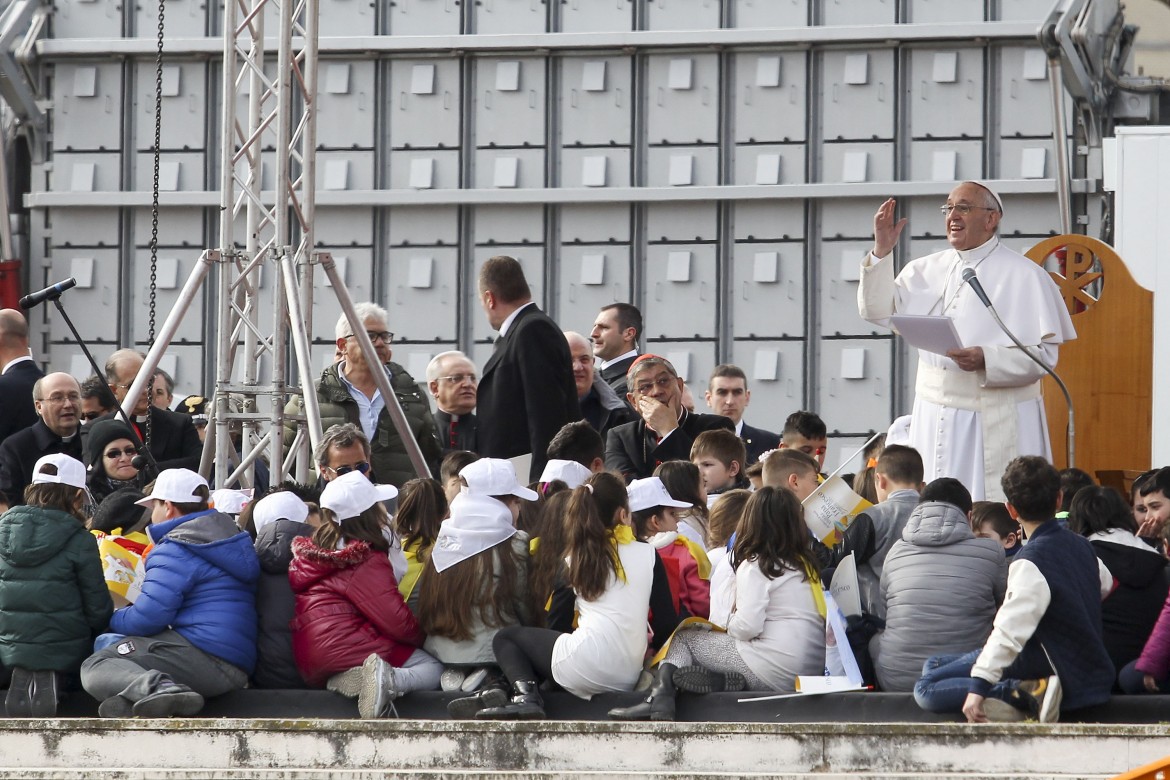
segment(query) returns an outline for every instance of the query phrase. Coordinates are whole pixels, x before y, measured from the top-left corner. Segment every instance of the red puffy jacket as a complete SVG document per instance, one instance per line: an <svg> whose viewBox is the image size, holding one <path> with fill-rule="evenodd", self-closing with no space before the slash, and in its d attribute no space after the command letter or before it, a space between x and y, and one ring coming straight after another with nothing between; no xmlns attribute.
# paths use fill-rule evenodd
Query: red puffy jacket
<svg viewBox="0 0 1170 780"><path fill-rule="evenodd" d="M295 617L291 622L294 657L301 673L309 686L322 687L331 675L361 665L372 652L395 666L401 666L416 648L422 645L424 636L414 616L404 602L386 554L374 550L365 542L352 542L339 551L319 548L308 537L299 537L292 542L293 558L289 568L289 581L295 596Z"/></svg>

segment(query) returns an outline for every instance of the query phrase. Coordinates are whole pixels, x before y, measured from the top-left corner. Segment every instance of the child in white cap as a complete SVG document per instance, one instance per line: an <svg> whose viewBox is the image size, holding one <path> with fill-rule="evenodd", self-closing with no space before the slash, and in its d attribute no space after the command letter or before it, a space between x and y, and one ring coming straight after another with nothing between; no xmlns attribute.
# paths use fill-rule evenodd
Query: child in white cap
<svg viewBox="0 0 1170 780"><path fill-rule="evenodd" d="M483 458L461 469L462 491L451 503L450 516L444 520L420 579L419 618L427 637L425 649L450 668L444 684L453 687L457 681L468 691L475 690L488 673L471 670L496 668L496 659L491 645L499 629L527 623L529 616L527 582L529 549L528 536L514 527L521 500L536 500L537 494L519 483L513 465L507 460ZM456 717L472 717L477 709L455 707L450 713ZM502 692L497 691L498 704L503 704Z"/></svg>
<svg viewBox="0 0 1170 780"><path fill-rule="evenodd" d="M239 529L232 517L209 507L210 491L205 479L189 469L162 470L147 497L136 503L151 508L152 522L147 531L155 546L147 553L141 593L133 604L113 612L109 631L122 636L87 659L81 667L83 688L100 701L99 716L113 718L191 716L201 711L205 698L245 687L254 666L256 649L255 589L260 570L250 536Z"/></svg>
<svg viewBox="0 0 1170 780"><path fill-rule="evenodd" d="M385 534L390 519L382 503L397 496L396 487L375 484L355 470L328 482L321 495L322 522L311 538L295 538L289 580L296 597L296 616L292 624L294 656L301 673L312 688L327 685L331 690L358 698L358 708L362 718L385 717L391 712L393 700L407 691L437 689L443 665L420 649L424 638L417 621L403 600L387 554L391 543Z"/></svg>
<svg viewBox="0 0 1170 780"><path fill-rule="evenodd" d="M577 628L570 634L544 628L512 626L499 629L493 641L493 652L513 691L510 704L500 691L451 703L449 709L461 714L476 710L475 718L528 719L545 717L539 685L550 679L571 693L587 700L597 693L632 690L641 673L648 645L648 615L657 643L669 635L677 623L662 565L651 547L635 540L628 522L628 501L623 479L605 472L593 475L585 484L570 492L566 512L566 537L563 554L567 562L565 580L576 596Z"/></svg>
<svg viewBox="0 0 1170 780"><path fill-rule="evenodd" d="M689 616L708 618L710 609L710 563L703 548L680 533L679 511L693 507L689 502L674 499L657 476L632 481L628 487L632 524L636 537L654 547L663 561L670 581L672 594L676 594L679 604Z"/></svg>
<svg viewBox="0 0 1170 780"><path fill-rule="evenodd" d="M0 672L6 667L12 673L5 705L8 717L53 717L56 713L60 675L74 675L91 650L94 636L106 627L113 608L104 578L95 538L85 529L87 496L85 466L79 461L61 453L40 458L33 467L32 482L24 491L25 505L17 506L0 516L0 612L3 616L4 642L0 643Z"/></svg>

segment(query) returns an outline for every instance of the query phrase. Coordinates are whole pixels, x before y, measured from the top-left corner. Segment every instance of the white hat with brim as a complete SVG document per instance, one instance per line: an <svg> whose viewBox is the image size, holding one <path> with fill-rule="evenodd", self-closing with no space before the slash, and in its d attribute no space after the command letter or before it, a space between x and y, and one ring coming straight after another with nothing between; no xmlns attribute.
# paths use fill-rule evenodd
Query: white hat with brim
<svg viewBox="0 0 1170 780"><path fill-rule="evenodd" d="M557 459L553 459L548 461L538 481L542 483L548 483L556 480L560 480L566 483L570 489L575 489L585 482L592 474L590 470L576 461Z"/></svg>
<svg viewBox="0 0 1170 780"><path fill-rule="evenodd" d="M450 504L451 515L441 523L439 532L431 551L431 559L439 572L507 540L516 534L511 511L505 504L491 497L460 493Z"/></svg>
<svg viewBox="0 0 1170 780"><path fill-rule="evenodd" d="M667 490L659 477L650 477L631 481L627 489L629 501L629 508L632 513L660 506L678 508L691 508L692 504L674 499Z"/></svg>
<svg viewBox="0 0 1170 780"><path fill-rule="evenodd" d="M211 502L213 507L224 513L238 515L252 499L252 491L222 488L211 491Z"/></svg>
<svg viewBox="0 0 1170 780"><path fill-rule="evenodd" d="M279 520L287 520L304 523L308 516L308 505L293 492L285 491L274 492L270 493L255 504L252 517L257 535L266 527Z"/></svg>
<svg viewBox="0 0 1170 780"><path fill-rule="evenodd" d="M502 496L513 495L530 501L538 499L537 493L519 483L513 464L509 460L489 458L482 458L462 468L458 475L467 483L462 492L478 496Z"/></svg>
<svg viewBox="0 0 1170 780"><path fill-rule="evenodd" d="M207 500L210 494L207 481L197 473L188 469L181 468L164 470L159 475L154 484L151 494L134 503L143 506L151 506L154 501L168 501L174 503L197 503ZM198 491L199 486L209 491L201 496Z"/></svg>
<svg viewBox="0 0 1170 780"><path fill-rule="evenodd" d="M82 462L70 456L60 453L42 456L33 467L32 484L41 484L46 483L67 485L81 489L86 489L86 468ZM54 466L56 473L46 473L41 470L45 466Z"/></svg>
<svg viewBox="0 0 1170 780"><path fill-rule="evenodd" d="M372 483L364 474L353 470L327 483L321 495L320 507L331 511L337 523L360 515L376 503L391 500L397 497L399 491L393 485Z"/></svg>

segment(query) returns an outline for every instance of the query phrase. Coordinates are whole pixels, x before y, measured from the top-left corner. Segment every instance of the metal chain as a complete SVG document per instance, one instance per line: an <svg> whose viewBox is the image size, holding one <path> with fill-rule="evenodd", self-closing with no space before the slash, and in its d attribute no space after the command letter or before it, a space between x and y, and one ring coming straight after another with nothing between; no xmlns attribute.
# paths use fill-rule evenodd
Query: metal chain
<svg viewBox="0 0 1170 780"><path fill-rule="evenodd" d="M156 334L156 317L160 183L160 157L161 147L164 33L165 0L159 0L158 7L157 41L155 85L155 99L152 196L152 222L150 246L150 271L148 337L149 348L153 348ZM146 386L149 401L145 423L145 445L149 451L151 445L152 431L150 409L153 404L155 377L153 374Z"/></svg>

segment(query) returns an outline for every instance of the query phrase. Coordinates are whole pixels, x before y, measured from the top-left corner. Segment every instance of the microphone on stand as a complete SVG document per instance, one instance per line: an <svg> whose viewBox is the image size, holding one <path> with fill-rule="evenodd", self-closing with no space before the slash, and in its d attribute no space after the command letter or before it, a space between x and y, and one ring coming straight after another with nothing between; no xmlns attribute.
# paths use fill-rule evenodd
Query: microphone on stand
<svg viewBox="0 0 1170 780"><path fill-rule="evenodd" d="M998 326L1011 340L1019 348L1035 363L1043 369L1055 381L1065 397L1068 413L1068 419L1066 431L1067 453L1067 466L1071 468L1074 464L1075 442L1074 412L1071 396L1065 384L1055 371L1020 341L1006 326L996 311L983 287L978 279L974 268L966 267L961 273L962 283L968 284L992 316Z"/></svg>
<svg viewBox="0 0 1170 780"><path fill-rule="evenodd" d="M76 286L77 282L75 278L71 277L62 281L36 292L28 294L19 300L19 305L23 310L28 310L46 301L58 299L62 293Z"/></svg>

